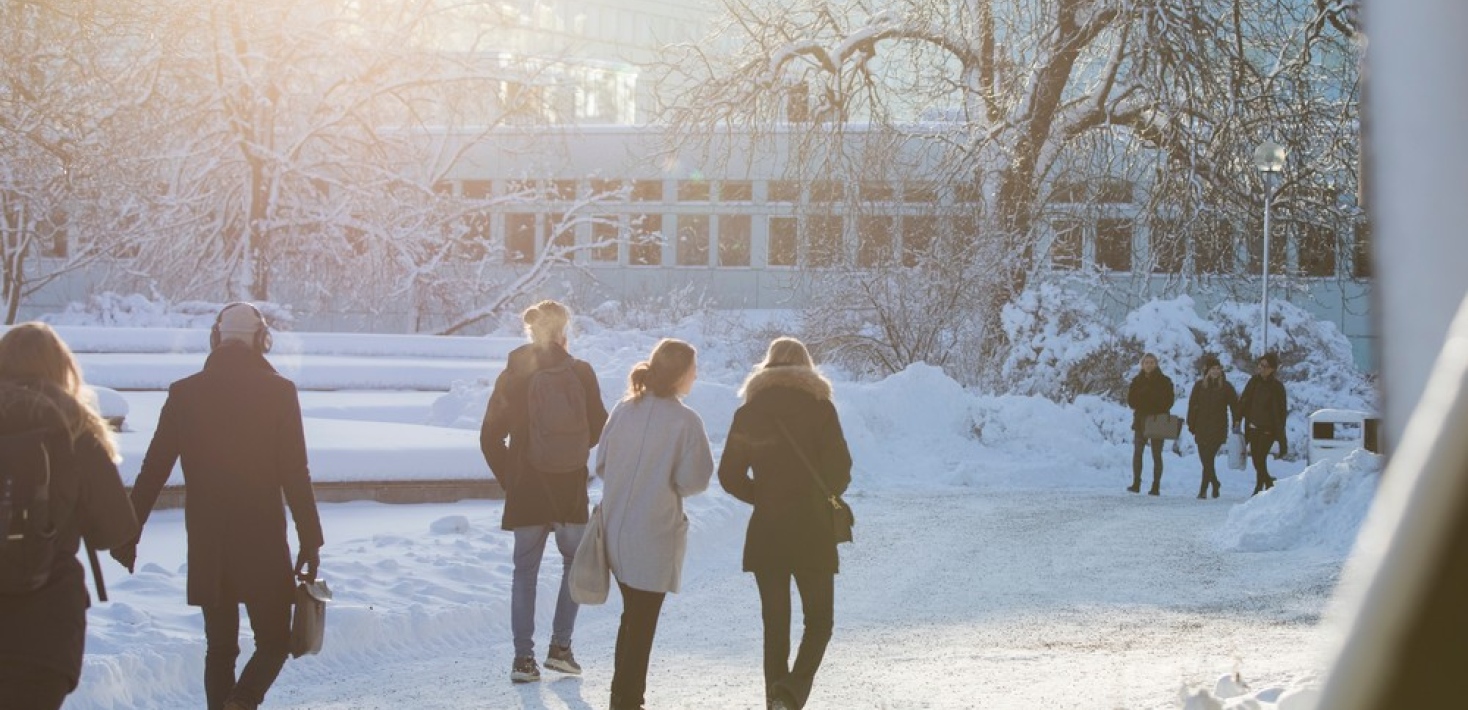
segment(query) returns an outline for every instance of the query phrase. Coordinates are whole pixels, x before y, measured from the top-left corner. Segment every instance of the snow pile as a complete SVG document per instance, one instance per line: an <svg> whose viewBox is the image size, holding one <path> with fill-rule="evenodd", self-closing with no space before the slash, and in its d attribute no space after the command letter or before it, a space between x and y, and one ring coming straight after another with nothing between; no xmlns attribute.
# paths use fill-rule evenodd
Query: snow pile
<svg viewBox="0 0 1468 710"><path fill-rule="evenodd" d="M1382 456L1358 449L1339 462L1325 461L1309 466L1300 475L1278 479L1274 488L1256 496L1231 510L1225 525L1216 533L1215 540L1222 549L1244 552L1288 550L1306 546L1321 546L1342 556L1349 552L1374 496L1382 468Z"/></svg>
<svg viewBox="0 0 1468 710"><path fill-rule="evenodd" d="M160 299L151 299L140 294L120 294L113 292L102 292L92 295L85 304L69 303L61 313L44 315L39 319L52 325L154 327L183 328L211 328L218 311L226 304L202 301L185 301L173 303ZM290 307L268 302L255 304L276 330L289 330L295 319Z"/></svg>

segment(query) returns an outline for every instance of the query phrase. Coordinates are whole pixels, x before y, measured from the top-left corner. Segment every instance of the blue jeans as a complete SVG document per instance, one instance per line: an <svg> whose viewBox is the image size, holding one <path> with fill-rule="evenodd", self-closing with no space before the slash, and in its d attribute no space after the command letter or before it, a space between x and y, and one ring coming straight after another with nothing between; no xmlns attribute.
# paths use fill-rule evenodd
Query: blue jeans
<svg viewBox="0 0 1468 710"><path fill-rule="evenodd" d="M548 537L554 532L557 547L562 557L563 566L552 629L551 644L569 647L579 606L571 598L569 588L569 569L585 529L585 525L558 523L553 525L528 526L515 528L514 563L511 604L511 623L515 657L530 657L534 655L534 642L536 595L539 571Z"/></svg>

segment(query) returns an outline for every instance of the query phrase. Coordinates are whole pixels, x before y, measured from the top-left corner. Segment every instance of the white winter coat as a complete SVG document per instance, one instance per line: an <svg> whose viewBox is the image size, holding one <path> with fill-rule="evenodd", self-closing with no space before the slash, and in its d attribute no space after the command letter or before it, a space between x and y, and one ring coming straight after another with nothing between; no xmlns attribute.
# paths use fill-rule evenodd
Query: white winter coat
<svg viewBox="0 0 1468 710"><path fill-rule="evenodd" d="M678 592L689 526L681 499L706 490L715 467L703 423L699 415L676 399L647 395L618 403L608 419L597 451L595 471L605 481L601 506L609 566L620 583L648 592Z"/></svg>

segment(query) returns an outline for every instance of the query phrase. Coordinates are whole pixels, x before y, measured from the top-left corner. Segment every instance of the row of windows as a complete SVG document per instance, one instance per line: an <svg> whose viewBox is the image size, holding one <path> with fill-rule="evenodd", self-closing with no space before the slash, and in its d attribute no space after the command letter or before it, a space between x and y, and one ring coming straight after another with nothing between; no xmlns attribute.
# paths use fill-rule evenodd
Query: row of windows
<svg viewBox="0 0 1468 710"><path fill-rule="evenodd" d="M519 194L542 201L565 201L594 198L607 201L721 203L837 203L846 201L927 204L951 203L970 204L983 202L984 196L977 186L966 184L953 185L931 181L890 182L868 181L853 183L830 180L804 181L784 180L752 181L718 180L567 180L469 180L440 184L437 189L444 194L454 194L475 199Z"/></svg>
<svg viewBox="0 0 1468 710"><path fill-rule="evenodd" d="M1076 270L1086 266L1102 272L1129 272L1139 267L1161 274L1183 273L1206 274L1258 274L1263 268L1263 234L1244 239L1226 223L1216 222L1188 230L1174 221L1157 220L1147 229L1146 259L1144 264L1133 264L1139 246L1134 241L1135 223L1130 219L1104 218L1088 223L1069 220L1056 221L1049 253L1049 266L1056 270ZM1308 277L1331 277L1341 273L1339 257L1344 253L1336 233L1319 224L1283 222L1273 229L1269 247L1269 267L1271 274L1295 274ZM1372 276L1369 254L1369 236L1363 227L1356 231L1350 245L1349 273L1358 279Z"/></svg>

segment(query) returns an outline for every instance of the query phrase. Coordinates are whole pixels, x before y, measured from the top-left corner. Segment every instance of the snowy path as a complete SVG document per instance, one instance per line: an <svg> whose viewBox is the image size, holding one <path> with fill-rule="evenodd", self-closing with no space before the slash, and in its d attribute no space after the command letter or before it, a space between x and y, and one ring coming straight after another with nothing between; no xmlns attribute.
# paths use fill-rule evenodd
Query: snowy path
<svg viewBox="0 0 1468 710"><path fill-rule="evenodd" d="M852 500L859 516L856 545L843 547L843 571L837 580L837 628L809 708L1177 708L1180 686L1210 685L1221 674L1237 669L1254 687L1288 683L1317 669L1318 623L1340 565L1312 551L1242 554L1220 552L1206 540L1235 502L1073 492L962 492L939 496L878 494ZM429 644L384 649L343 662L309 659L288 664L267 705L284 708L605 708L620 603L615 594L607 607L582 609L575 645L586 674L579 680L548 673L543 683L512 687L507 678L511 654L506 621L491 633L469 630ZM649 682L648 706L654 708L761 708L759 607L751 576L738 572L744 516L728 514L716 524L695 527L683 594L670 596L662 614ZM549 618L550 588L542 585L537 651L543 656ZM494 526L482 509L462 511L476 528ZM484 601L504 616L508 606L499 599ZM509 535L486 529L485 538L505 538Z"/></svg>

